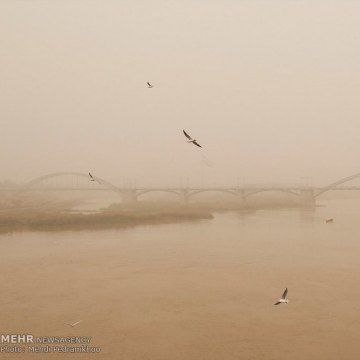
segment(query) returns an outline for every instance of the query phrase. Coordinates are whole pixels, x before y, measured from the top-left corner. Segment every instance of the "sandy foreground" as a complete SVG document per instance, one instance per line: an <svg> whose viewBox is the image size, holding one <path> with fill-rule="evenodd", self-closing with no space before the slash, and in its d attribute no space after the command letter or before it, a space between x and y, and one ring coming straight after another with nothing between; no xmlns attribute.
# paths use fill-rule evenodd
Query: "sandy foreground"
<svg viewBox="0 0 360 360"><path fill-rule="evenodd" d="M22 232L0 236L1 334L32 334L36 336L91 336L89 346L102 348L99 354L20 354L0 353L1 359L77 359L82 358L138 360L149 359L169 360L232 359L357 359L360 353L360 277L359 244L356 233L349 229L349 224L339 221L330 228L315 220L309 224L297 215L284 220L284 213L275 213L261 217L240 218L235 215L219 215L213 220L203 220L198 223L188 223L147 226L124 230L45 232ZM289 287L290 304L279 306L272 305L285 286ZM63 323L84 320L73 329Z"/></svg>

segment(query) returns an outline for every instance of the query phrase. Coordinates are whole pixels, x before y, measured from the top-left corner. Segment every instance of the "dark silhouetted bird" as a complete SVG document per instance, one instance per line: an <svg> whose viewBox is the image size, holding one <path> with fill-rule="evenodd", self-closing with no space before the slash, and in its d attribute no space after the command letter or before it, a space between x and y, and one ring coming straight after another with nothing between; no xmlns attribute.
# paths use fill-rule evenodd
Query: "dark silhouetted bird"
<svg viewBox="0 0 360 360"><path fill-rule="evenodd" d="M197 140L191 138L191 136L186 133L184 129L183 132L187 139L189 140L188 143L192 143L197 146L201 148L203 147L197 142Z"/></svg>

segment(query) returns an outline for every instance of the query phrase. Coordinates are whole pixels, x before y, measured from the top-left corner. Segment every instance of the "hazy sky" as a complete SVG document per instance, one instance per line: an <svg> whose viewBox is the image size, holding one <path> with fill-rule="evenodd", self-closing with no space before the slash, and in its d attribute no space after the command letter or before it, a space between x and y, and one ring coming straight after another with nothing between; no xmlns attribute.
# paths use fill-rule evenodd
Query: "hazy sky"
<svg viewBox="0 0 360 360"><path fill-rule="evenodd" d="M234 184L237 179L256 182L301 182L304 177L311 177L320 185L360 171L360 101L360 1L341 0L114 0L0 0L0 105L1 139L0 145L1 181L8 178L25 181L47 173L62 171L91 172L116 184L133 178L140 185L181 184L187 181L198 186L203 173L205 184ZM204 148L200 149L185 142L182 129L195 136ZM202 163L202 153L213 162L212 169ZM147 80L154 84L153 90L146 87Z"/></svg>

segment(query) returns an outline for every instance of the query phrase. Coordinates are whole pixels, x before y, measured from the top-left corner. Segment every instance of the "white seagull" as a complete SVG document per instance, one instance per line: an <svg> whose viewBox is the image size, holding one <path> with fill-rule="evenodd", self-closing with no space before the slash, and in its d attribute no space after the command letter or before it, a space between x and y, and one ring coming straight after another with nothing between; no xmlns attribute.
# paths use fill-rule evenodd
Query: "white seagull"
<svg viewBox="0 0 360 360"><path fill-rule="evenodd" d="M74 327L78 324L82 322L82 320L80 320L74 323L65 323L65 325L70 325L68 326Z"/></svg>
<svg viewBox="0 0 360 360"><path fill-rule="evenodd" d="M287 288L286 288L281 298L279 299L278 300L274 305L278 305L283 303L288 304L289 300L286 298L288 290Z"/></svg>
<svg viewBox="0 0 360 360"><path fill-rule="evenodd" d="M188 135L185 131L184 129L183 132L187 139L189 140L188 143L192 143L197 146L201 148L203 147L201 145L197 143L197 140L190 138L192 137Z"/></svg>
<svg viewBox="0 0 360 360"><path fill-rule="evenodd" d="M148 88L153 88L153 85L152 85L148 82L147 81Z"/></svg>

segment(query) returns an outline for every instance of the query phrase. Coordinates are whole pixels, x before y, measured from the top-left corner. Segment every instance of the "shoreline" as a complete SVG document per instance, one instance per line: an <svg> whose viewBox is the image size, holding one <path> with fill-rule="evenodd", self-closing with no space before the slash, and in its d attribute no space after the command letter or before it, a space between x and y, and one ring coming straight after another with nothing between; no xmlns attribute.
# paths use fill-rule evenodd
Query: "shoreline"
<svg viewBox="0 0 360 360"><path fill-rule="evenodd" d="M183 206L178 206L177 204L165 203L156 204L150 203L139 203L135 206L127 207L121 204L113 204L97 212L74 212L66 206L62 208L47 208L43 209L33 208L18 209L14 208L11 212L0 213L0 234L5 233L21 231L52 231L122 229L143 225L157 225L184 222L192 222L202 220L213 220L215 212L221 213L228 212L245 212L263 210L296 209L301 207L290 204L247 204L245 207L235 203L204 203L190 204Z"/></svg>
<svg viewBox="0 0 360 360"><path fill-rule="evenodd" d="M81 214L68 213L64 211L51 212L51 211L15 214L4 216L0 216L0 233L6 233L18 231L46 231L79 230L100 230L116 228L121 229L142 225L157 225L189 221L212 220L213 216L211 212L188 209L177 209L179 210L155 211L137 212L121 211L117 212L113 211L104 211L99 213Z"/></svg>

